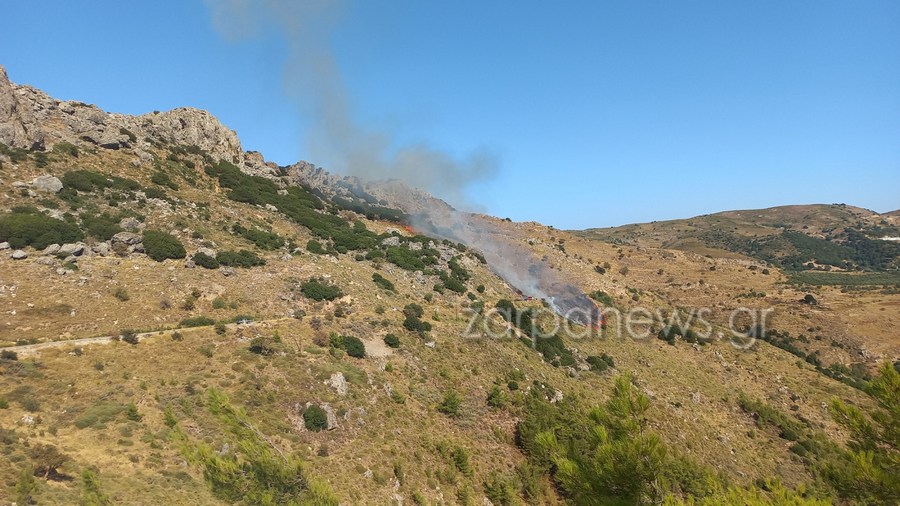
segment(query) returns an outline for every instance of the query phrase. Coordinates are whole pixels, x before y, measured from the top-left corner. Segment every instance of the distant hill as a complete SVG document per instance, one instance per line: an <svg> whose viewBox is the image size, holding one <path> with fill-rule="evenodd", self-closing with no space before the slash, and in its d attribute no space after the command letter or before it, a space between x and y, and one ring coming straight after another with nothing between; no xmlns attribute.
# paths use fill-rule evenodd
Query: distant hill
<svg viewBox="0 0 900 506"><path fill-rule="evenodd" d="M759 210L729 211L686 219L627 225L618 227L590 229L575 233L583 237L618 244L681 250L712 256L753 258L790 270L825 269L885 271L900 268L900 245L881 238L900 236L900 217L895 213L880 214L873 211L844 204L820 205L778 206Z"/></svg>

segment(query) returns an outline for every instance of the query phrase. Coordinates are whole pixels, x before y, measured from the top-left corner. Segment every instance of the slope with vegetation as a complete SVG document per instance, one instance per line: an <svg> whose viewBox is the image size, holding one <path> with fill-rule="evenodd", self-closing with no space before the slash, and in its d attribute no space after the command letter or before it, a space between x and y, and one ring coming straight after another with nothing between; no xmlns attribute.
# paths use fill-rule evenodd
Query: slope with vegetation
<svg viewBox="0 0 900 506"><path fill-rule="evenodd" d="M556 328L541 300L524 300L493 272L477 250L398 227L417 208L394 203L375 190L309 168L306 185L295 185L301 165L282 169L240 149L235 137L203 113L179 110L143 118L107 116L106 131L74 136L55 120L43 124L44 144L2 146L0 239L28 254L23 260L0 253L0 497L22 504L337 504L621 504L822 504L837 501L895 504L899 381L889 362L896 358L896 295L883 288L858 290L790 284L776 265L644 246L612 245L537 225L496 221L498 231L605 307L624 311L639 305L655 311L645 339L617 337L613 318L601 336L577 337L578 328ZM737 349L725 339L701 340L658 315L677 308L709 306L715 331L724 330L730 308L753 301L775 306L772 330L747 349ZM185 131L159 129L172 114L186 121ZM78 345L70 339L115 335L101 344ZM77 119L86 106L58 103ZM50 341L61 344L35 351L21 345ZM62 188L34 183L57 177ZM206 132L188 143L184 131Z"/></svg>

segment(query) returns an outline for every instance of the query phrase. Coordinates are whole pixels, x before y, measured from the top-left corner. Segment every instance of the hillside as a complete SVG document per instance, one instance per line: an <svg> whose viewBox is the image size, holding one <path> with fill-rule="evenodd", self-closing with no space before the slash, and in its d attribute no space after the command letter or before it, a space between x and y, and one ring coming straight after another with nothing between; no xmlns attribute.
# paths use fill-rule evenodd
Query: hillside
<svg viewBox="0 0 900 506"><path fill-rule="evenodd" d="M576 233L462 212L398 181L378 182L337 176L304 161L283 168L241 148L237 135L204 111L185 109L134 116L110 114L90 105L54 99L33 87L11 84L0 67L0 347L0 496L6 503L29 496L40 504L540 504L591 503L655 504L707 498L717 504L816 503L852 498L829 466L849 469L848 432L827 408L834 398L869 411L878 403L866 392L880 365L900 358L900 294L887 288L798 285L779 267L733 253L708 256L678 245L662 228ZM809 208L817 217L812 234L885 226L861 209ZM741 307L773 309L767 333L754 340L730 334L733 311ZM706 309L709 335L674 330L673 313L685 316L693 309ZM751 226L772 237L784 228L742 212L727 218L747 235ZM638 309L649 313L633 326L624 316ZM751 320L739 319L739 331L754 331ZM594 472L596 489L583 490ZM591 467L595 459L617 465Z"/></svg>
<svg viewBox="0 0 900 506"><path fill-rule="evenodd" d="M822 205L785 206L759 210L729 211L680 220L654 222L602 229L588 229L578 235L613 243L672 249L732 258L750 258L774 264L791 271L804 270L896 271L900 266L900 245L894 242L884 241L883 237L896 237L900 231L900 223L892 213L883 214L843 204Z"/></svg>

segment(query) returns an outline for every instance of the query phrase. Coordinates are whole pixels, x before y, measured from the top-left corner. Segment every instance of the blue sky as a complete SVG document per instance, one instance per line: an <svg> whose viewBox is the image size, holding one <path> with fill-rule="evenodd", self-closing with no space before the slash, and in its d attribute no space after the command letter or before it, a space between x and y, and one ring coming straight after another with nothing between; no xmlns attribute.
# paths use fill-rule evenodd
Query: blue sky
<svg viewBox="0 0 900 506"><path fill-rule="evenodd" d="M425 141L459 158L482 147L497 156L498 173L467 188L470 202L497 216L548 223L560 228L582 228L685 217L711 212L788 204L845 202L883 212L900 208L900 1L755 1L516 2L379 0L366 2L347 0L326 38L344 82L354 118L367 127L391 133L392 146ZM59 98L84 100L115 112L140 113L188 105L209 110L238 133L244 145L283 165L304 158L328 168L327 160L311 159L307 141L316 125L296 100L296 83L284 77L284 65L291 60L290 34L265 19L254 35L238 39L225 37L213 27L209 7L201 1L100 2L47 1L38 6L18 1L5 6L0 61L14 82L32 84Z"/></svg>

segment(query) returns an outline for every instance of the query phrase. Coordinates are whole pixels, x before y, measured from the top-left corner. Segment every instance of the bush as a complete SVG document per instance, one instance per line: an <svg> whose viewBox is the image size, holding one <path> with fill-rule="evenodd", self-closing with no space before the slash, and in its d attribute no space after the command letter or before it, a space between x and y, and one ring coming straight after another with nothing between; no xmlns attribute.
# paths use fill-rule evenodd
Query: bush
<svg viewBox="0 0 900 506"><path fill-rule="evenodd" d="M238 251L223 251L217 253L216 258L219 264L231 267L247 268L265 265L265 261L254 253L247 250L240 250Z"/></svg>
<svg viewBox="0 0 900 506"><path fill-rule="evenodd" d="M55 153L66 155L73 157L79 157L79 148L71 143L65 141L61 141L53 146L52 152Z"/></svg>
<svg viewBox="0 0 900 506"><path fill-rule="evenodd" d="M36 249L42 249L52 244L61 244L77 242L83 239L84 235L76 226L70 223L52 218L39 212L34 208L13 208L13 212L0 217L0 242L9 242L11 248L16 249L30 246Z"/></svg>
<svg viewBox="0 0 900 506"><path fill-rule="evenodd" d="M499 386L494 385L489 392L487 398L487 402L488 406L496 408L501 408L505 406L507 402L507 398L506 393L501 390Z"/></svg>
<svg viewBox="0 0 900 506"><path fill-rule="evenodd" d="M160 186L168 187L173 190L177 190L179 188L177 184L173 181L169 175L161 171L157 171L151 175L151 182Z"/></svg>
<svg viewBox="0 0 900 506"><path fill-rule="evenodd" d="M307 251L312 253L321 255L326 253L326 251L320 242L312 239L307 242L306 247Z"/></svg>
<svg viewBox="0 0 900 506"><path fill-rule="evenodd" d="M307 429L313 431L321 431L327 427L327 414L324 409L316 405L312 405L304 410L303 414L304 424Z"/></svg>
<svg viewBox="0 0 900 506"><path fill-rule="evenodd" d="M83 192L91 192L108 188L126 191L136 191L141 188L140 184L133 180L111 175L104 174L85 170L73 170L65 173L61 179L64 188L69 188Z"/></svg>
<svg viewBox="0 0 900 506"><path fill-rule="evenodd" d="M315 301L321 301L325 300L330 301L334 300L343 296L343 293L340 288L325 281L321 278L314 278L303 282L300 286L300 290L303 295L308 298Z"/></svg>
<svg viewBox="0 0 900 506"><path fill-rule="evenodd" d="M145 251L150 258L156 261L162 261L168 259L180 259L186 257L186 250L180 241L175 237L167 233L156 230L146 230L143 234L143 243Z"/></svg>
<svg viewBox="0 0 900 506"><path fill-rule="evenodd" d="M461 416L462 399L457 392L453 390L449 390L445 395L441 403L438 405L437 410L442 413L452 417L457 418Z"/></svg>
<svg viewBox="0 0 900 506"><path fill-rule="evenodd" d="M196 252L192 257L193 262L197 265L204 268L209 269L217 269L220 265L217 259L205 253L201 252Z"/></svg>
<svg viewBox="0 0 900 506"><path fill-rule="evenodd" d="M232 231L247 240L251 242L259 248L265 250L274 250L280 248L285 244L285 240L278 234L257 229L249 229L237 224L232 226Z"/></svg>
<svg viewBox="0 0 900 506"><path fill-rule="evenodd" d="M130 296L127 291L124 287L117 287L113 293L114 297L123 302L130 300Z"/></svg>
<svg viewBox="0 0 900 506"><path fill-rule="evenodd" d="M211 318L203 316L199 316L195 317L187 318L180 322L179 326L185 328L207 326L215 324L215 320Z"/></svg>
<svg viewBox="0 0 900 506"><path fill-rule="evenodd" d="M134 345L138 343L139 339L136 332L132 330L123 330L120 334L120 339L125 342Z"/></svg>
<svg viewBox="0 0 900 506"><path fill-rule="evenodd" d="M424 314L424 310L421 305L413 303L406 305L403 310L404 316L409 317L421 318Z"/></svg>
<svg viewBox="0 0 900 506"><path fill-rule="evenodd" d="M400 340L396 335L392 334L386 334L383 339L384 343L391 348L400 348Z"/></svg>
<svg viewBox="0 0 900 506"><path fill-rule="evenodd" d="M614 362L612 358L608 354L604 353L600 356L588 356L585 361L591 366L591 370L597 372L603 372L610 368L614 368Z"/></svg>
<svg viewBox="0 0 900 506"><path fill-rule="evenodd" d="M111 216L107 213L98 216L83 212L80 216L82 227L87 233L90 236L103 241L109 240L116 234L122 231L115 217Z"/></svg>
<svg viewBox="0 0 900 506"><path fill-rule="evenodd" d="M352 336L343 336L343 348L349 356L356 358L364 358L366 355L364 344L359 338Z"/></svg>
<svg viewBox="0 0 900 506"><path fill-rule="evenodd" d="M4 350L0 351L0 359L5 360L9 360L14 361L18 360L18 356L16 352L11 350Z"/></svg>
<svg viewBox="0 0 900 506"><path fill-rule="evenodd" d="M378 273L373 273L372 279L375 284L381 288L392 292L396 291L393 283Z"/></svg>
<svg viewBox="0 0 900 506"><path fill-rule="evenodd" d="M134 402L132 402L127 405L126 410L126 418L131 421L138 422L142 420L143 416L144 415L140 414Z"/></svg>
<svg viewBox="0 0 900 506"><path fill-rule="evenodd" d="M77 428L82 429L90 427L97 428L102 428L103 424L113 419L126 408L120 404L101 402L90 407L83 412L82 415L75 419L74 424Z"/></svg>
<svg viewBox="0 0 900 506"><path fill-rule="evenodd" d="M273 338L269 336L258 336L250 341L249 351L253 353L266 356L273 355L277 350L276 344Z"/></svg>

